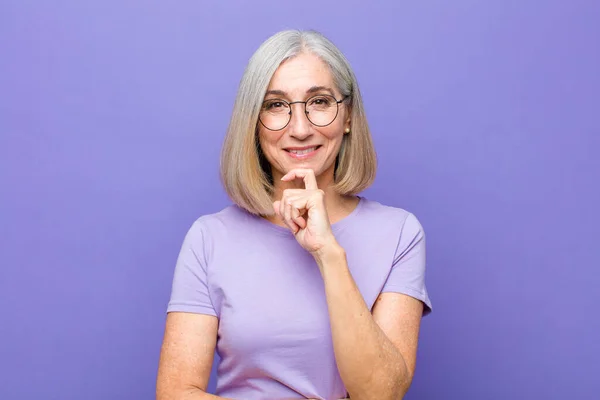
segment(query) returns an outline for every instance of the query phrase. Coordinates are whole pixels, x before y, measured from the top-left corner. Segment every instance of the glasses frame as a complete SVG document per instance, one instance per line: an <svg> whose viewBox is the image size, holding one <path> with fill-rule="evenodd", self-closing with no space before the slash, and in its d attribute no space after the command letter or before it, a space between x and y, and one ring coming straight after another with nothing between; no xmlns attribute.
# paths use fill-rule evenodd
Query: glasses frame
<svg viewBox="0 0 600 400"><path fill-rule="evenodd" d="M339 104L345 101L349 96L344 96L341 100L337 100L337 98L330 94L318 94L313 96L312 96L305 101L299 101L289 102L285 100L278 98L271 99L263 101L263 105L265 101L271 101L275 100L287 104L289 108L288 116L288 121L282 128L278 129L272 129L267 126L263 122L260 117L260 111L259 114L259 121L263 127L271 131L280 131L284 129L288 126L291 121L292 117L292 104L304 104L304 113L308 121L313 125L319 127L325 127L331 125L336 119L339 113ZM315 124L309 117L309 113L306 108L309 101L320 96L330 96L335 100L336 104L336 112L334 118L328 124L322 125Z"/></svg>

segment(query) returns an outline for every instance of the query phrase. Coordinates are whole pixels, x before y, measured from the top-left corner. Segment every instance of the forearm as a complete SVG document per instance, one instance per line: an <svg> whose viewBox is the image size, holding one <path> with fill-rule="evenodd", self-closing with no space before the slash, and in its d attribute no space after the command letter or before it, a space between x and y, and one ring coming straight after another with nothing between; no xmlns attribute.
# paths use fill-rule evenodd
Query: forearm
<svg viewBox="0 0 600 400"><path fill-rule="evenodd" d="M344 250L336 245L332 250L315 257L323 275L330 319L334 351L340 374L350 395L353 400L372 399L384 400L401 398L407 390L410 383L409 371L401 354L375 322L348 268Z"/></svg>

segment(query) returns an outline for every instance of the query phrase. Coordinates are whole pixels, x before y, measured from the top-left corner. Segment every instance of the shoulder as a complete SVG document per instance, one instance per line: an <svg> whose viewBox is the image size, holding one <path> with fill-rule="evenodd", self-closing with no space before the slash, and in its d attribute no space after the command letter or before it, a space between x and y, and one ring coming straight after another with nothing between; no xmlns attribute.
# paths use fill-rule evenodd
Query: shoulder
<svg viewBox="0 0 600 400"><path fill-rule="evenodd" d="M196 219L190 228L190 233L196 237L201 236L204 242L210 241L217 242L224 240L228 242L241 240L245 237L265 236L272 232L268 228L269 224L259 216L252 214L246 210L236 205L230 205L217 212L203 215Z"/></svg>
<svg viewBox="0 0 600 400"><path fill-rule="evenodd" d="M191 229L197 230L216 229L223 227L230 226L244 221L251 217L249 213L234 205L230 205L217 212L203 215L197 218L193 223Z"/></svg>
<svg viewBox="0 0 600 400"><path fill-rule="evenodd" d="M190 226L185 237L183 247L189 250L197 257L202 256L206 263L211 260L216 248L230 248L235 246L236 240L232 235L238 229L245 224L247 224L246 220L254 216L236 206L232 205L217 212L203 215L197 218ZM233 230L231 227L237 227Z"/></svg>
<svg viewBox="0 0 600 400"><path fill-rule="evenodd" d="M422 225L416 216L406 209L398 207L386 205L376 201L363 198L361 204L360 214L362 218L377 227L392 226L406 233L406 231L411 232L422 231Z"/></svg>
<svg viewBox="0 0 600 400"><path fill-rule="evenodd" d="M228 231L232 231L231 227L240 227L251 221L254 217L246 211L234 205L230 205L217 212L203 215L199 217L193 222L189 228L187 235L188 240L196 244L214 240L220 236L227 235Z"/></svg>
<svg viewBox="0 0 600 400"><path fill-rule="evenodd" d="M411 212L403 208L393 206L385 205L377 201L369 200L362 198L361 207L358 214L362 222L362 232L371 231L374 236L381 237L385 236L393 239L396 247L400 248L408 246L412 243L424 243L425 233L422 225L418 218Z"/></svg>

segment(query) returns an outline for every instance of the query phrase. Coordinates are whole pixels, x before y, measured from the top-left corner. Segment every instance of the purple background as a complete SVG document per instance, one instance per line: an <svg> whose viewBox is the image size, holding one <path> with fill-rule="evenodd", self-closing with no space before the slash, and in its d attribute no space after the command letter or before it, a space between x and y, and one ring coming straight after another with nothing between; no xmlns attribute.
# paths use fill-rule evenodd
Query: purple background
<svg viewBox="0 0 600 400"><path fill-rule="evenodd" d="M330 37L350 59L360 81L381 163L376 184L364 194L370 198L408 209L418 215L428 234L428 285L436 311L423 322L417 373L408 399L596 399L600 390L599 278L600 256L600 158L600 4L595 1L383 1L369 7L366 2L180 1L11 1L0 3L0 245L0 399L124 400L153 398L157 364L174 264L185 232L198 215L217 211L228 204L217 177L218 155L241 74L250 55L265 38L282 28L316 28Z"/></svg>

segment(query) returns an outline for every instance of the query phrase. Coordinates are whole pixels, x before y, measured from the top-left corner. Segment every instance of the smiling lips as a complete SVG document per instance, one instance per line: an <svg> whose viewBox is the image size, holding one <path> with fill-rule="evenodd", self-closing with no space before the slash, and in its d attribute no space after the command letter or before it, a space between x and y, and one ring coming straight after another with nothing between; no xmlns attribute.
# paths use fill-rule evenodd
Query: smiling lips
<svg viewBox="0 0 600 400"><path fill-rule="evenodd" d="M292 158L301 159L305 159L310 157L314 155L316 151L322 146L318 145L317 146L305 147L295 147L287 148L285 149Z"/></svg>

